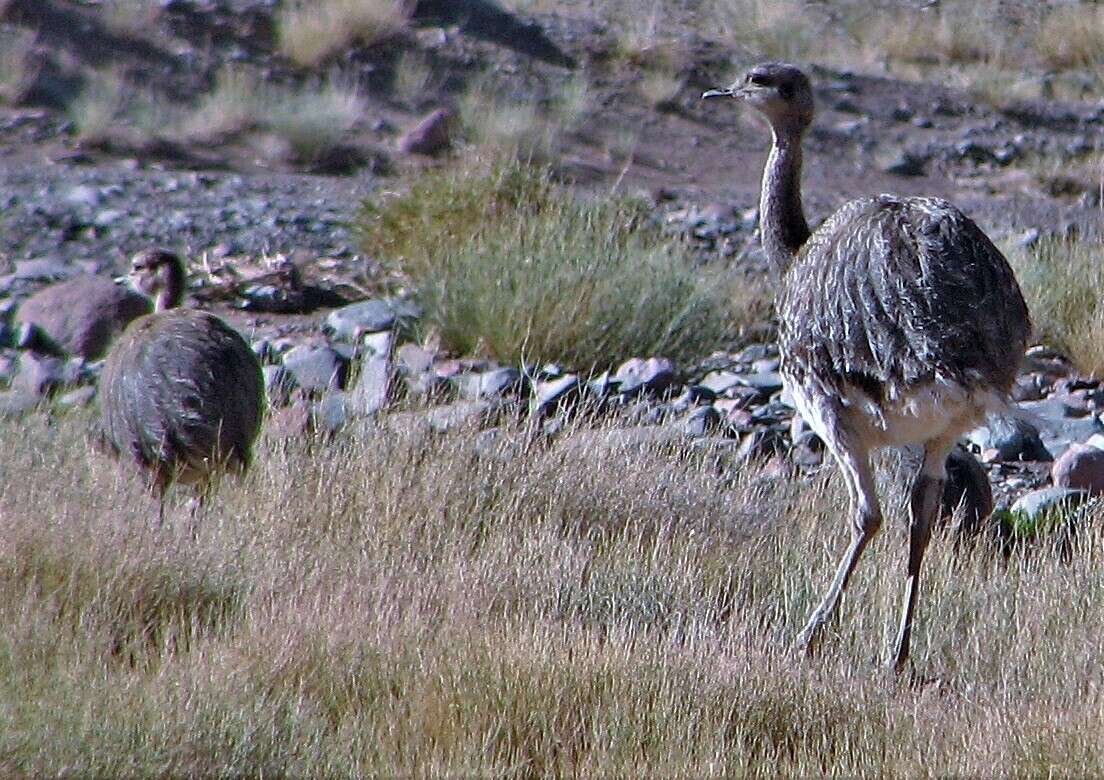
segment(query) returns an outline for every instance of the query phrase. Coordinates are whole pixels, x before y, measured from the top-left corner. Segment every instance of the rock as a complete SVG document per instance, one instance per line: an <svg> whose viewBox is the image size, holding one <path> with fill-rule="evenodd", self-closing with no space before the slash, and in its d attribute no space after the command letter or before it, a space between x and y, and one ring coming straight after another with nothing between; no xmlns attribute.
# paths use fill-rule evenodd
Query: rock
<svg viewBox="0 0 1104 780"><path fill-rule="evenodd" d="M58 398L57 402L59 406L71 408L83 407L91 404L97 394L97 388L92 384L72 390Z"/></svg>
<svg viewBox="0 0 1104 780"><path fill-rule="evenodd" d="M352 390L350 402L354 412L359 415L374 415L386 406L389 394L392 368L390 358L387 350L368 355L361 360L359 376L356 386Z"/></svg>
<svg viewBox="0 0 1104 780"><path fill-rule="evenodd" d="M409 343L403 345L397 350L396 359L398 367L405 373L414 374L428 371L433 367L435 357L433 353L415 344Z"/></svg>
<svg viewBox="0 0 1104 780"><path fill-rule="evenodd" d="M1053 484L1058 487L1077 489L1086 491L1095 496L1104 493L1104 450L1085 444L1074 443L1054 462L1051 472Z"/></svg>
<svg viewBox="0 0 1104 780"><path fill-rule="evenodd" d="M994 416L989 419L987 426L978 428L968 434L968 439L982 450L983 458L989 462L997 462L1027 460L1050 461L1054 458L1044 445L1037 428L1022 418L1006 416Z"/></svg>
<svg viewBox="0 0 1104 780"><path fill-rule="evenodd" d="M670 359L653 357L647 359L633 358L622 364L615 373L613 379L617 384L619 393L628 397L644 392L661 393L671 386L675 378L675 365Z"/></svg>
<svg viewBox="0 0 1104 780"><path fill-rule="evenodd" d="M453 123L453 114L449 109L441 108L435 110L423 118L413 127L406 131L398 140L398 149L404 154L436 155L449 149L451 145L451 127Z"/></svg>
<svg viewBox="0 0 1104 780"><path fill-rule="evenodd" d="M298 385L308 392L342 388L345 384L346 364L340 354L331 348L306 345L301 345L293 348L284 355L284 367L293 374Z"/></svg>
<svg viewBox="0 0 1104 780"><path fill-rule="evenodd" d="M32 397L42 397L64 385L74 383L76 378L63 359L57 357L41 355L34 353L26 353L21 357L19 371L12 383L12 388Z"/></svg>
<svg viewBox="0 0 1104 780"><path fill-rule="evenodd" d="M681 428L686 435L695 438L707 435L719 427L721 420L721 414L712 406L703 406L693 409L681 424Z"/></svg>
<svg viewBox="0 0 1104 780"><path fill-rule="evenodd" d="M783 388L783 381L780 373L776 371L762 371L745 374L741 374L737 375L739 383L747 387L753 388L759 391L763 396L769 396Z"/></svg>
<svg viewBox="0 0 1104 780"><path fill-rule="evenodd" d="M390 330L395 327L398 320L416 318L416 311L409 305L401 302L378 299L372 299L351 304L330 312L325 323L335 337L353 343L359 340L362 334Z"/></svg>
<svg viewBox="0 0 1104 780"><path fill-rule="evenodd" d="M1087 440L1095 433L1104 432L1104 426L1098 418L1090 414L1085 414L1083 409L1065 402L1061 399L1052 397L1040 401L1020 403L1018 407L1032 415L1031 421L1038 430L1043 444L1050 453L1056 457L1062 454L1069 446L1071 442L1081 442Z"/></svg>
<svg viewBox="0 0 1104 780"><path fill-rule="evenodd" d="M266 393L270 405L277 407L287 406L290 402L291 394L297 386L295 376L283 366L275 365L269 365L262 368Z"/></svg>
<svg viewBox="0 0 1104 780"><path fill-rule="evenodd" d="M313 406L311 417L314 428L317 432L329 435L335 434L345 427L349 419L349 412L347 394L341 391L333 391L325 394L320 401Z"/></svg>
<svg viewBox="0 0 1104 780"><path fill-rule="evenodd" d="M509 367L502 367L479 373L464 374L456 378L460 396L469 400L489 398L498 398L518 392L523 386L522 375L519 370Z"/></svg>
<svg viewBox="0 0 1104 780"><path fill-rule="evenodd" d="M537 382L534 387L533 410L536 414L545 415L550 413L561 406L578 400L582 384L576 374L567 374L556 379Z"/></svg>
<svg viewBox="0 0 1104 780"><path fill-rule="evenodd" d="M927 161L925 157L909 151L900 151L883 164L882 169L885 173L907 177L924 176L925 168Z"/></svg>
<svg viewBox="0 0 1104 780"><path fill-rule="evenodd" d="M1066 510L1079 506L1087 501L1091 496L1087 491L1062 487L1050 487L1032 491L1018 498L1010 509L1013 514L1020 514L1027 518L1034 520L1051 511Z"/></svg>
<svg viewBox="0 0 1104 780"><path fill-rule="evenodd" d="M726 394L728 390L742 384L740 375L729 371L714 371L706 375L700 384L704 388L718 397Z"/></svg>
<svg viewBox="0 0 1104 780"><path fill-rule="evenodd" d="M994 507L992 490L987 472L972 454L961 447L955 447L948 456L946 463L947 476L941 499L941 517L946 518L954 517L957 510L960 518L958 526L960 533L973 535L983 528L983 521L992 514Z"/></svg>
<svg viewBox="0 0 1104 780"><path fill-rule="evenodd" d="M425 415L431 430L438 433L447 433L463 428L475 430L495 424L496 418L502 410L501 404L491 401L482 400L478 401L461 401L431 408Z"/></svg>

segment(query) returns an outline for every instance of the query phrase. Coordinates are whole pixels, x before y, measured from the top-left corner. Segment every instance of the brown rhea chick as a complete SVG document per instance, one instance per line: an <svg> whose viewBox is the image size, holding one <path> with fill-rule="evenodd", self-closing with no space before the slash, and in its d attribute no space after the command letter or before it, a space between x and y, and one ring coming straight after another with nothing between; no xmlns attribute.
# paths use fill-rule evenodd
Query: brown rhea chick
<svg viewBox="0 0 1104 780"><path fill-rule="evenodd" d="M851 499L850 542L826 593L798 637L798 645L810 651L837 609L857 562L883 523L868 456L880 447L919 446L924 454L911 489L909 508L910 531L905 594L892 665L901 671L908 658L922 562L941 501L948 455L960 436L982 422L987 413L1004 409L1031 330L1030 316L1009 263L978 226L951 203L938 198L879 195L847 202L813 232L806 223L801 200L802 142L814 116L813 90L806 74L791 64L769 62L756 65L737 84L702 95L737 97L760 113L772 132L772 142L763 173L760 200L761 244L782 278L778 302L781 374L799 412L819 435L841 469Z"/></svg>
<svg viewBox="0 0 1104 780"><path fill-rule="evenodd" d="M15 320L28 328L24 346L35 347L44 336L50 351L58 350L90 360L96 360L103 356L112 342L132 320L152 311L151 302L145 297L104 277L91 275L83 275L46 287L28 298L20 307Z"/></svg>
<svg viewBox="0 0 1104 780"><path fill-rule="evenodd" d="M146 470L159 500L162 517L164 493L173 481L199 484L202 498L210 479L221 467L242 472L250 462L253 444L260 430L265 400L262 372L256 355L239 333L211 313L176 308L184 298L185 272L179 256L160 250L146 250L134 256L129 280L133 288L154 299L155 311L132 322L109 352L101 380L100 399L103 432L111 447Z"/></svg>

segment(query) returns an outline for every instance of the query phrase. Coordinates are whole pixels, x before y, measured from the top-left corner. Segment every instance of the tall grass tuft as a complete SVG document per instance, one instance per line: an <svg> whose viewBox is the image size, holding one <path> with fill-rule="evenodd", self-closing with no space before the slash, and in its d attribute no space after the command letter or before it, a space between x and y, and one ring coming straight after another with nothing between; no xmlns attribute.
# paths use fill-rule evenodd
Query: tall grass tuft
<svg viewBox="0 0 1104 780"><path fill-rule="evenodd" d="M305 67L316 67L353 44L369 46L385 40L401 31L406 25L408 3L401 0L293 0L282 9L278 22L278 44L280 52L298 65Z"/></svg>
<svg viewBox="0 0 1104 780"><path fill-rule="evenodd" d="M423 177L404 195L366 203L359 220L362 246L408 280L423 307L425 323L439 332L446 347L461 353L484 352L504 362L555 360L585 370L641 354L663 354L676 358L700 357L723 342L733 323L728 308L729 281L720 273L695 267L686 249L650 224L646 207L630 199L581 202L539 168L503 163L489 172L469 170Z"/></svg>
<svg viewBox="0 0 1104 780"><path fill-rule="evenodd" d="M1104 304L1104 248L1094 242L1052 240L1043 242L1031 250L1009 252L1009 259L1014 267L1033 318L1036 340L1062 351L1083 371L1097 375L1104 373Z"/></svg>

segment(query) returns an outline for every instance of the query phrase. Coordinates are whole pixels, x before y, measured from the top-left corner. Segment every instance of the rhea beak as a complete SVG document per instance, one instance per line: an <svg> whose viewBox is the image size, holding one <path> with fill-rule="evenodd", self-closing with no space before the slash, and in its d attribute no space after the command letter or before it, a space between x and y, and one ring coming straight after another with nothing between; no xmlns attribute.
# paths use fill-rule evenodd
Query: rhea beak
<svg viewBox="0 0 1104 780"><path fill-rule="evenodd" d="M700 99L705 99L717 97L733 97L736 93L732 87L727 88L713 89L703 92Z"/></svg>

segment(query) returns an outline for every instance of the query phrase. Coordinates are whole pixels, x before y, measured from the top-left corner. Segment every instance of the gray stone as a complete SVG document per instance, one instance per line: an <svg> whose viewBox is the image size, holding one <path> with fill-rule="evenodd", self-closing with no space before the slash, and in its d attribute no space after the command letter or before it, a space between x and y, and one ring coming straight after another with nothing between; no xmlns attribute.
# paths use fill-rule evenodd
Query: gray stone
<svg viewBox="0 0 1104 780"><path fill-rule="evenodd" d="M12 383L13 389L35 397L41 397L66 384L72 384L76 377L68 368L66 361L57 357L40 355L35 353L24 353L20 360L19 370Z"/></svg>
<svg viewBox="0 0 1104 780"><path fill-rule="evenodd" d="M57 402L61 407L74 408L87 406L94 400L97 394L97 387L92 385L87 385L73 390L59 397Z"/></svg>
<svg viewBox="0 0 1104 780"><path fill-rule="evenodd" d="M990 462L1018 461L1022 460L1037 461L1051 461L1053 457L1041 440L1039 430L1029 422L1019 417L1001 416L992 416L986 426L975 429L968 434L968 439L982 450L983 459Z"/></svg>
<svg viewBox="0 0 1104 780"><path fill-rule="evenodd" d="M768 396L783 389L783 381L780 373L776 371L762 371L746 374L737 374L739 383L745 386L753 388Z"/></svg>
<svg viewBox="0 0 1104 780"><path fill-rule="evenodd" d="M327 317L326 324L336 338L355 343L362 334L389 330L393 328L400 313L390 300L373 299L354 303L332 311Z"/></svg>
<svg viewBox="0 0 1104 780"><path fill-rule="evenodd" d="M670 359L653 357L647 359L633 358L622 364L615 373L613 379L617 384L619 393L630 396L643 392L661 393L670 387L675 378L675 365Z"/></svg>
<svg viewBox="0 0 1104 780"><path fill-rule="evenodd" d="M1073 443L1054 463L1051 471L1052 481L1055 486L1060 487L1084 490L1095 496L1104 493L1104 450L1085 444Z"/></svg>
<svg viewBox="0 0 1104 780"><path fill-rule="evenodd" d="M438 433L446 433L461 429L475 430L495 424L503 406L497 402L482 400L462 401L434 407L427 412L426 416L430 429Z"/></svg>
<svg viewBox="0 0 1104 780"><path fill-rule="evenodd" d="M714 371L705 376L700 385L705 388L716 396L723 396L731 388L741 385L741 379L739 374L727 371Z"/></svg>
<svg viewBox="0 0 1104 780"><path fill-rule="evenodd" d="M519 370L509 367L502 367L479 373L468 373L460 375L453 380L459 389L460 397L467 399L499 398L518 391L522 386L522 376Z"/></svg>
<svg viewBox="0 0 1104 780"><path fill-rule="evenodd" d="M270 404L275 407L282 407L289 404L292 393L297 385L295 376L283 366L275 365L267 365L262 368L266 393Z"/></svg>
<svg viewBox="0 0 1104 780"><path fill-rule="evenodd" d="M1032 491L1020 497L1011 507L1012 513L1021 513L1029 519L1036 519L1047 512L1074 508L1086 502L1091 496L1087 491L1061 487L1050 487Z"/></svg>
<svg viewBox="0 0 1104 780"><path fill-rule="evenodd" d="M396 357L397 365L403 372L413 374L429 371L433 367L434 357L433 353L415 344L404 344L397 350Z"/></svg>
<svg viewBox="0 0 1104 780"><path fill-rule="evenodd" d="M719 427L721 420L721 414L712 406L702 406L693 409L681 423L681 428L686 435L695 438L703 436L713 432Z"/></svg>
<svg viewBox="0 0 1104 780"><path fill-rule="evenodd" d="M1070 443L1087 441L1094 433L1104 432L1104 424L1093 415L1075 416L1085 411L1058 399L1051 398L1040 401L1019 403L1019 407L1032 415L1031 420L1039 432L1042 442L1050 453L1057 458L1069 447Z"/></svg>
<svg viewBox="0 0 1104 780"><path fill-rule="evenodd" d="M533 406L536 413L547 414L561 405L578 399L581 386L578 376L574 374L567 374L556 379L538 382L534 386Z"/></svg>
<svg viewBox="0 0 1104 780"><path fill-rule="evenodd" d="M284 367L293 374L299 386L308 391L322 391L330 389L341 389L345 382L346 364L341 355L331 348L306 345L300 345L289 350L284 356Z"/></svg>
<svg viewBox="0 0 1104 780"><path fill-rule="evenodd" d="M357 415L374 415L386 406L389 394L392 368L390 359L386 355L374 354L362 359L360 366L359 378L351 394L351 406Z"/></svg>
<svg viewBox="0 0 1104 780"><path fill-rule="evenodd" d="M368 356L381 356L390 358L394 339L393 334L389 331L379 331L365 334L361 340L361 345L363 353Z"/></svg>
<svg viewBox="0 0 1104 780"><path fill-rule="evenodd" d="M324 434L333 434L339 432L348 423L349 417L348 401L346 393L339 391L334 391L325 394L319 402L315 404L312 410L312 419L315 430Z"/></svg>

